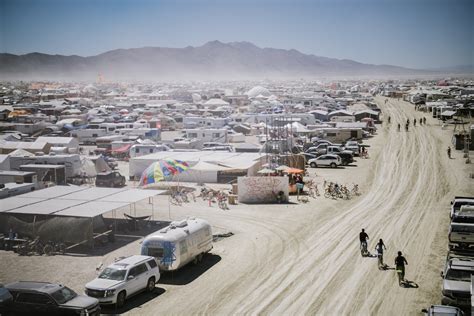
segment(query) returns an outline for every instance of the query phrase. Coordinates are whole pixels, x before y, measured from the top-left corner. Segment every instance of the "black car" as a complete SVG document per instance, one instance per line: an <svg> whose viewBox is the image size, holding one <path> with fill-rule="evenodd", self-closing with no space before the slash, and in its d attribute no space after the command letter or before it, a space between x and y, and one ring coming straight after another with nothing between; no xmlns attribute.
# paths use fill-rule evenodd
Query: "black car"
<svg viewBox="0 0 474 316"><path fill-rule="evenodd" d="M98 300L84 295L79 295L69 288L59 284L43 282L32 282L21 281L9 284L4 287L11 295L12 299L4 304L0 305L0 315L79 315L100 316L100 308Z"/></svg>
<svg viewBox="0 0 474 316"><path fill-rule="evenodd" d="M107 172L102 172L97 174L96 179L96 183L95 183L97 187L121 187L125 186L126 181L125 177L121 175L118 171L109 171Z"/></svg>
<svg viewBox="0 0 474 316"><path fill-rule="evenodd" d="M336 153L337 155L341 157L342 163L342 165L348 165L354 162L353 155L352 153L342 152L340 153Z"/></svg>

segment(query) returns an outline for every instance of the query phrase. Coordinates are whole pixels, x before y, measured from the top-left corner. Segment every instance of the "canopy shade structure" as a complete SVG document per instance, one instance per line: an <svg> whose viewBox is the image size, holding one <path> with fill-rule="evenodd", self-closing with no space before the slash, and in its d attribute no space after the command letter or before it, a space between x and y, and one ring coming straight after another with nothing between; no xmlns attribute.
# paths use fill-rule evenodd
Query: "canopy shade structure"
<svg viewBox="0 0 474 316"><path fill-rule="evenodd" d="M275 173L275 170L270 169L266 168L260 170L256 173L261 174L270 174Z"/></svg>
<svg viewBox="0 0 474 316"><path fill-rule="evenodd" d="M48 188L32 192L25 194L4 199L0 205L0 214L21 214L44 215L53 215L91 218L129 205L132 203L164 193L164 190L154 190L99 188L91 187L55 186Z"/></svg>
<svg viewBox="0 0 474 316"><path fill-rule="evenodd" d="M129 203L123 202L113 202L97 201L94 201L81 204L77 204L63 210L54 213L54 215L59 216L66 216L81 217L92 218L103 214L129 205Z"/></svg>
<svg viewBox="0 0 474 316"><path fill-rule="evenodd" d="M452 111L448 110L443 112L442 111L441 116L452 116L456 114L456 111Z"/></svg>
<svg viewBox="0 0 474 316"><path fill-rule="evenodd" d="M117 213L123 212L124 216L133 216L125 213L127 207L129 212L136 211L136 207L134 203L149 198L148 202L151 206L151 214L145 218L154 218L153 196L166 192L162 190L121 189L71 186L55 186L49 188L3 199L0 205L0 229L4 232L14 228L16 233L29 238L39 237L45 240L60 240L68 244L68 249L83 245L87 245L92 248L94 247L94 240L117 229ZM112 212L111 216L102 216L106 213Z"/></svg>

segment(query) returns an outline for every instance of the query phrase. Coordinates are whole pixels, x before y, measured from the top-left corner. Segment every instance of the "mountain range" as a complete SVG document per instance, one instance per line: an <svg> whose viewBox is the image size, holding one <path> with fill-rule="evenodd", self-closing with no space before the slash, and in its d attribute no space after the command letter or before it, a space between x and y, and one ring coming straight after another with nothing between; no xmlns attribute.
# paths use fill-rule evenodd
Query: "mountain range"
<svg viewBox="0 0 474 316"><path fill-rule="evenodd" d="M388 65L372 65L345 59L337 59L305 54L293 49L289 50L270 48L261 48L249 42L239 42L223 43L219 41L212 41L197 47L173 48L151 47L112 50L95 56L85 57L74 55L70 56L33 53L24 55L0 54L0 80L77 80L94 81L100 73L106 80L115 81L121 80L136 81L160 81L181 79L194 80L214 80L310 78L341 76L360 77L371 76L376 77L432 74L434 71L411 69Z"/></svg>

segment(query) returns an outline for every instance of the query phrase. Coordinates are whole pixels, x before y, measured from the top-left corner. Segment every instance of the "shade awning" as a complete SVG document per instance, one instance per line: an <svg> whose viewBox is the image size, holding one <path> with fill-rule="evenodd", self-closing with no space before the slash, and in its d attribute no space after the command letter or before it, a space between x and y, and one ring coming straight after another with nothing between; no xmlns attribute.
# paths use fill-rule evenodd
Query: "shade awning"
<svg viewBox="0 0 474 316"><path fill-rule="evenodd" d="M75 187L65 186L56 186L25 194L4 199L0 205L0 213L9 215L14 214L23 214L60 216L83 217L91 218L129 205L130 204L166 192L163 190L155 190L100 188Z"/></svg>
<svg viewBox="0 0 474 316"><path fill-rule="evenodd" d="M127 144L123 146L116 149L112 150L113 153L123 153L128 152L128 151L132 145L133 144Z"/></svg>
<svg viewBox="0 0 474 316"><path fill-rule="evenodd" d="M456 111L445 111L441 113L441 116L452 116L457 113L456 112Z"/></svg>
<svg viewBox="0 0 474 316"><path fill-rule="evenodd" d="M81 217L92 218L100 215L129 205L129 203L123 202L112 202L96 201L92 201L94 202L89 202L75 205L61 211L54 213L54 215L61 216L66 216Z"/></svg>

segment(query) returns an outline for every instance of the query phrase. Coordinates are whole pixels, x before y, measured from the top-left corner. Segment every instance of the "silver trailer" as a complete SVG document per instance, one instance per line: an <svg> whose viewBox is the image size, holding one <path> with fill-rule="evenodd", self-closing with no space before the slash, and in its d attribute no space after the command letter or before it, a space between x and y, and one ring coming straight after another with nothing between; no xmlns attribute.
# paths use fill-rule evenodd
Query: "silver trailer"
<svg viewBox="0 0 474 316"><path fill-rule="evenodd" d="M192 261L197 262L201 261L203 255L212 249L212 234L211 227L207 221L196 218L189 218L184 220L172 222L169 226L147 236L142 243L141 254L156 257L159 264L160 269L164 271L170 271L178 269Z"/></svg>

